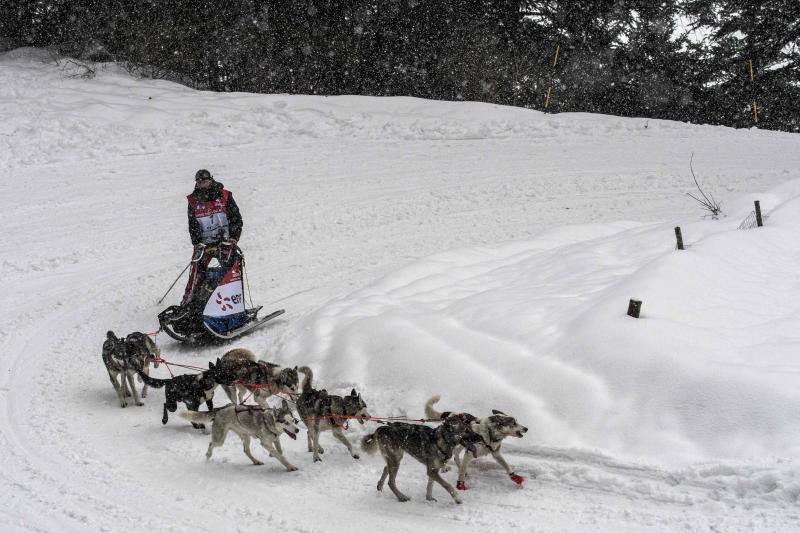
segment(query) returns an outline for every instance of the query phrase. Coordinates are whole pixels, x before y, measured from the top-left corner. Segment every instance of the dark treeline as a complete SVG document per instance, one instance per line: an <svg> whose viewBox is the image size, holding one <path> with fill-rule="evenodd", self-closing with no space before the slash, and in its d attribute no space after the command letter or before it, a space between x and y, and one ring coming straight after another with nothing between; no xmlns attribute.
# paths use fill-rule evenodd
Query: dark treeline
<svg viewBox="0 0 800 533"><path fill-rule="evenodd" d="M544 109L548 87L552 87L548 110L594 112L746 127L754 125L753 101L757 104L759 127L800 132L800 0L580 0L564 1L466 0L375 0L363 2L336 0L7 0L0 3L0 32L5 48L24 46L48 47L71 57L90 60L114 60L149 75L177 80L195 87L221 91L321 94L404 95L450 100L472 100Z"/></svg>

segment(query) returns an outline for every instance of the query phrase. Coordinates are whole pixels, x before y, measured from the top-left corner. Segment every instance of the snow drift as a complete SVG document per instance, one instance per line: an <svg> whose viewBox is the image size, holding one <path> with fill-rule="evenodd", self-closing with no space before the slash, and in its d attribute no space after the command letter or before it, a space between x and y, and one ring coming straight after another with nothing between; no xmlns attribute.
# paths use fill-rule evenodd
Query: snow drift
<svg viewBox="0 0 800 533"><path fill-rule="evenodd" d="M617 455L660 461L746 458L775 455L795 456L800 450L800 389L796 386L800 282L795 263L800 253L800 182L794 181L773 194L768 227L745 231L735 227L749 212L740 211L726 220L688 223L682 227L689 245L685 251L676 251L670 224L614 224L559 228L529 241L446 252L417 261L357 291L333 301L303 319L284 336L287 359L310 357L334 381L354 379L369 386L372 395L393 391L382 400L386 409L391 409L400 393L411 406L421 405L430 393L442 393L449 408L487 414L492 406L514 414L531 426L534 437L519 447L540 445L598 448ZM624 314L631 296L644 300L642 319L634 320Z"/></svg>

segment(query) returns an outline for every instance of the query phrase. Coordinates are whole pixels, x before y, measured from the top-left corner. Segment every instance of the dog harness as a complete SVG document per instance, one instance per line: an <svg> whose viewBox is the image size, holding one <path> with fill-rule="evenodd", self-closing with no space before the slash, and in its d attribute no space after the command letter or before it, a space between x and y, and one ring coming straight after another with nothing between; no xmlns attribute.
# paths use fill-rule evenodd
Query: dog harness
<svg viewBox="0 0 800 533"><path fill-rule="evenodd" d="M483 445L489 452L493 452L500 447L499 446L503 439L496 439L492 430L490 426L482 431L474 432L481 437L481 442L475 444Z"/></svg>
<svg viewBox="0 0 800 533"><path fill-rule="evenodd" d="M107 351L109 361L115 367L111 369L118 372L128 369L128 362L130 355L128 352L128 346L125 339L113 338L115 339L108 339L104 344L104 351Z"/></svg>

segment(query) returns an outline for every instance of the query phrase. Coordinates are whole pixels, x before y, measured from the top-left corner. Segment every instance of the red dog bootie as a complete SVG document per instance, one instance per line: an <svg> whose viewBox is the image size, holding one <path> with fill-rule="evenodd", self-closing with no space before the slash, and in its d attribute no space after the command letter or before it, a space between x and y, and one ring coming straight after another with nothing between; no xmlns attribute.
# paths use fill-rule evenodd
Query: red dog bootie
<svg viewBox="0 0 800 533"><path fill-rule="evenodd" d="M511 480L519 486L522 487L524 482L524 478L512 472L509 476Z"/></svg>
<svg viewBox="0 0 800 533"><path fill-rule="evenodd" d="M458 480L456 486L457 490L465 491L468 490L468 487L464 481Z"/></svg>

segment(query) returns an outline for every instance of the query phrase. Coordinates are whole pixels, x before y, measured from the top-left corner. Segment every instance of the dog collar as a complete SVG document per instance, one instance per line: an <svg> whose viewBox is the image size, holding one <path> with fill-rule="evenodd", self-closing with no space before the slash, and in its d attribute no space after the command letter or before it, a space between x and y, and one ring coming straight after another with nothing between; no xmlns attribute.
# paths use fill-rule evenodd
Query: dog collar
<svg viewBox="0 0 800 533"><path fill-rule="evenodd" d="M448 457L452 454L452 451L450 451L443 449L440 445L440 439L436 437L435 442L436 440L436 445L438 450L443 456ZM442 440L446 439L444 438L446 437L442 436Z"/></svg>
<svg viewBox="0 0 800 533"><path fill-rule="evenodd" d="M489 442L493 444L493 443L497 443L502 441L504 439L495 439L494 437L492 428L490 427L488 430Z"/></svg>

